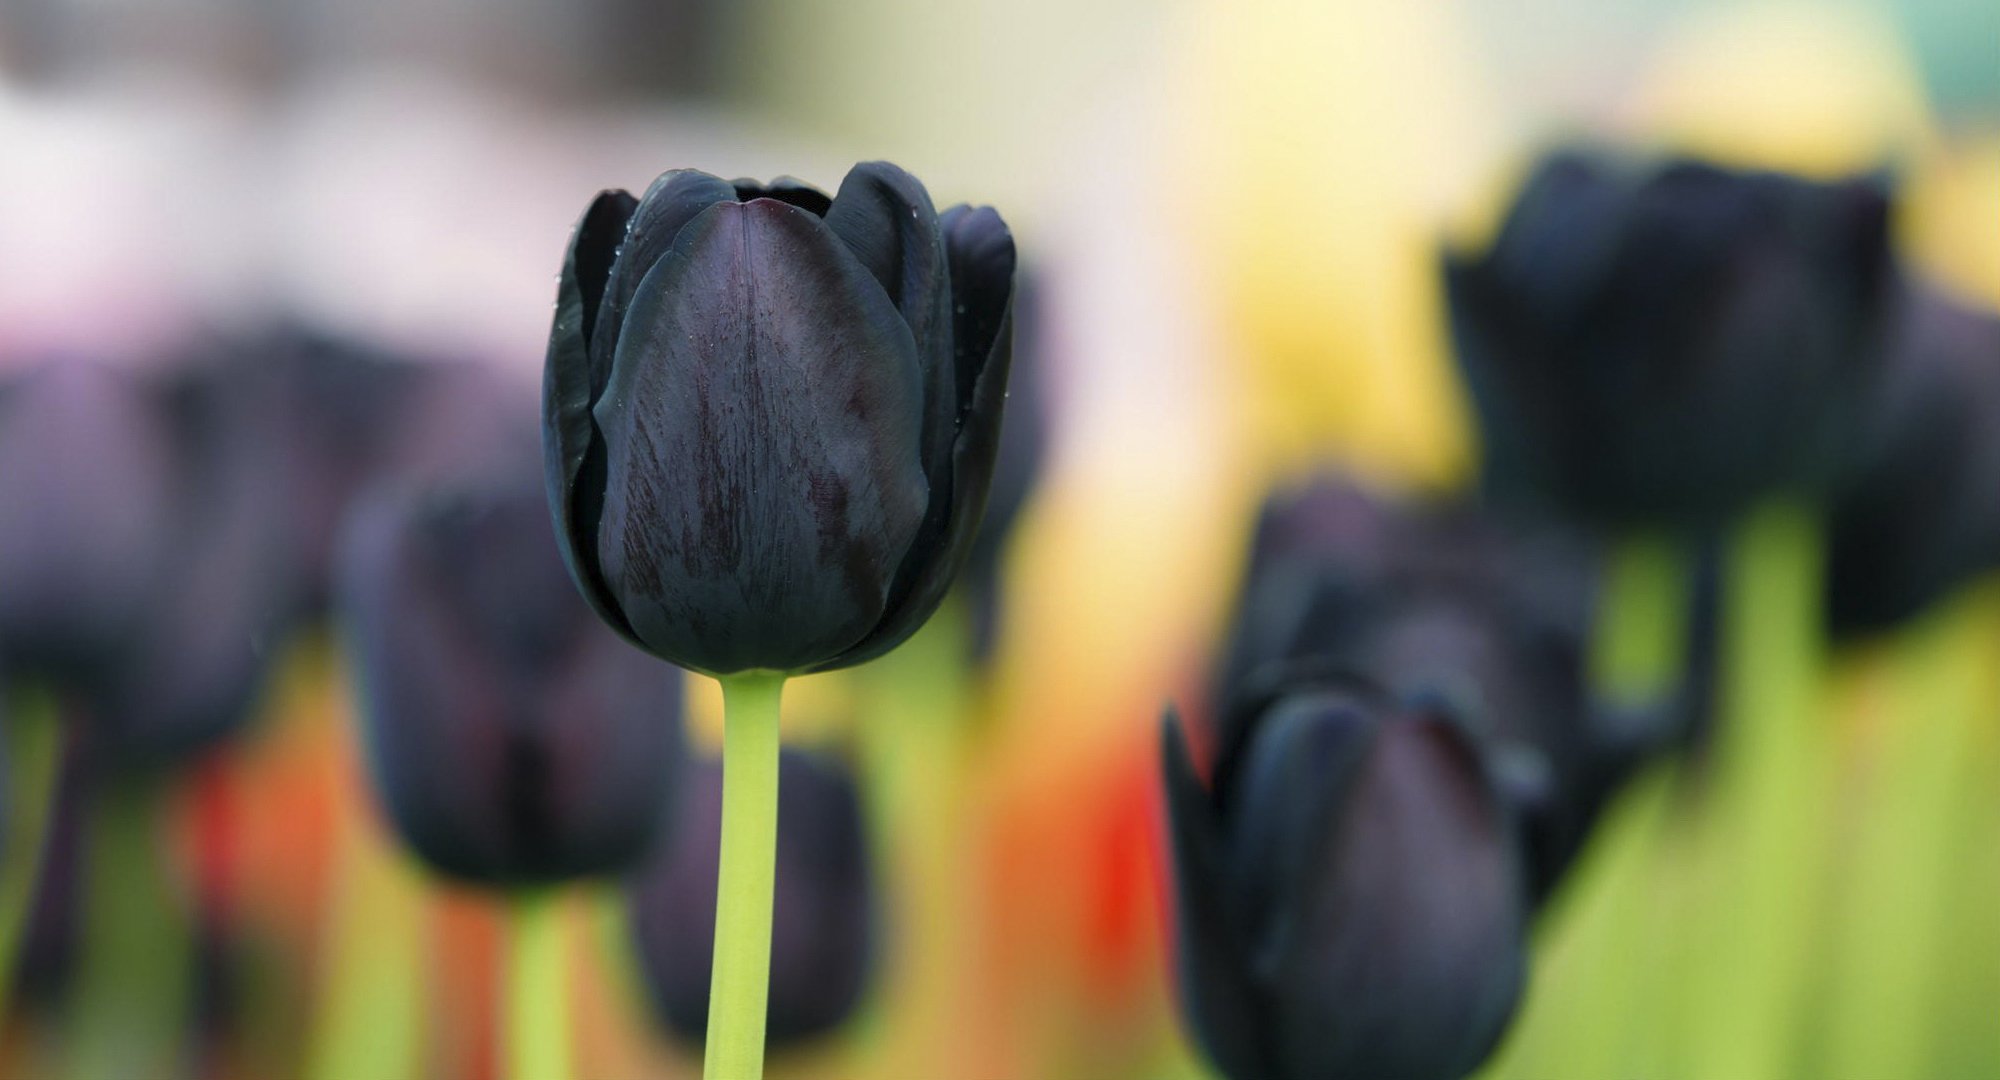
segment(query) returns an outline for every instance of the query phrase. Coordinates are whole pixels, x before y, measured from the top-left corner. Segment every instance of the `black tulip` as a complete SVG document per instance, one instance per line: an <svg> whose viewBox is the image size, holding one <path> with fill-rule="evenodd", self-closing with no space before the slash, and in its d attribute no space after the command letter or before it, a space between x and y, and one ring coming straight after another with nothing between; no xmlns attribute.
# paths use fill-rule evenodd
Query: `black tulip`
<svg viewBox="0 0 2000 1080"><path fill-rule="evenodd" d="M1457 354L1483 430L1485 484L1499 497L1544 503L1598 522L1700 528L1718 525L1771 494L1823 496L1870 381L1891 289L1887 195L1878 177L1823 184L1775 174L1731 171L1682 159L1638 170L1578 152L1546 159L1519 195L1490 250L1474 260L1451 260L1446 274Z"/></svg>
<svg viewBox="0 0 2000 1080"><path fill-rule="evenodd" d="M134 615L134 630L78 702L92 730L86 748L105 767L118 771L174 765L239 729L251 716L275 656L281 652L292 625L299 583L296 538L285 513L288 503L273 385L257 368L261 355L226 350L176 367L153 391L170 437L168 492L173 512L156 538L161 570Z"/></svg>
<svg viewBox="0 0 2000 1080"><path fill-rule="evenodd" d="M1211 786L1201 783L1171 714L1162 736L1178 895L1178 952L1182 1006L1204 1050L1224 1073L1237 1080L1323 1080L1346 1077L1448 1078L1466 1075L1490 1054L1513 1012L1523 984L1526 896L1506 813L1467 735L1448 721L1396 710L1364 687L1328 685L1290 693L1235 721L1247 729L1219 753Z"/></svg>
<svg viewBox="0 0 2000 1080"><path fill-rule="evenodd" d="M1016 522L1039 480L1050 443L1051 410L1048 363L1049 330L1038 292L1031 286L1032 276L1024 274L1017 288L1013 362L1009 380L1008 403L1001 431L989 498L961 579L971 607L971 657L980 664L990 659L1001 630L1002 562Z"/></svg>
<svg viewBox="0 0 2000 1080"><path fill-rule="evenodd" d="M479 469L491 458L515 453L523 430L534 430L534 394L481 363L421 359L302 325L286 323L267 328L245 348L258 353L275 384L281 436L273 448L289 472L287 517L291 520L299 567L298 607L302 619L325 616L331 587L334 540L355 499L375 485L447 481Z"/></svg>
<svg viewBox="0 0 2000 1080"><path fill-rule="evenodd" d="M833 198L794 180L731 183L690 169L664 173L639 200L620 190L601 193L577 225L563 269L544 380L544 468L564 555L579 587L605 620L651 653L702 673L818 671L858 664L896 647L931 614L965 560L987 499L1010 363L1014 245L995 211L958 206L939 216L916 178L887 163L856 165Z"/></svg>
<svg viewBox="0 0 2000 1080"><path fill-rule="evenodd" d="M1688 682L1659 700L1615 707L1595 699L1588 687L1586 659L1596 598L1597 549L1577 533L1553 525L1503 517L1462 503L1399 504L1331 475L1270 496L1260 514L1213 697L1219 714L1227 714L1302 681L1353 673L1385 688L1401 706L1446 714L1480 735L1495 777L1524 828L1531 892L1541 899L1556 885L1611 797L1646 759L1685 738L1705 712L1713 613L1693 620Z"/></svg>
<svg viewBox="0 0 2000 1080"><path fill-rule="evenodd" d="M5 391L0 438L7 512L0 515L0 595L0 647L17 679L51 689L89 730L78 745L96 768L118 772L172 765L236 729L248 718L292 606L293 556L269 385L252 360L214 347L164 357L145 373L110 370L72 359L52 364Z"/></svg>
<svg viewBox="0 0 2000 1080"><path fill-rule="evenodd" d="M1975 574L2000 563L2000 395L2000 318L1956 304L1937 292L1912 283L1905 286L1879 394L1870 399L1865 423L1856 431L1856 456L1833 501L1829 532L1827 609L1832 631L1843 637L1887 630L1913 616Z"/></svg>
<svg viewBox="0 0 2000 1080"><path fill-rule="evenodd" d="M609 633L575 594L550 533L545 500L533 487L467 485L378 493L358 507L342 538L337 597L357 669L372 778L393 822L409 845L434 867L454 877L505 888L623 872L652 844L672 787L679 746L680 675Z"/></svg>
<svg viewBox="0 0 2000 1080"><path fill-rule="evenodd" d="M832 1030L853 1013L863 995L874 956L874 892L859 794L851 772L832 758L786 747L780 758L779 810L767 1046L778 1049ZM682 1039L699 1044L706 1037L719 851L722 777L720 763L710 760L691 768L671 835L632 883L628 898L641 968L661 1017Z"/></svg>
<svg viewBox="0 0 2000 1080"><path fill-rule="evenodd" d="M165 569L159 538L170 531L173 434L142 381L131 373L67 356L43 364L0 390L0 661L16 679L71 686L100 676L110 657L130 640L136 619Z"/></svg>

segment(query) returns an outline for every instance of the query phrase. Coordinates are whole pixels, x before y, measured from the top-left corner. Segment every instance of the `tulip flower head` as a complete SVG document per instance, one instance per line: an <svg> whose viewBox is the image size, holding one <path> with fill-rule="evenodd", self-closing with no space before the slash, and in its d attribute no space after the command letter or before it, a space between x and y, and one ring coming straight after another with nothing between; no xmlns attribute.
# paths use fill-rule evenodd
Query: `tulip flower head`
<svg viewBox="0 0 2000 1080"><path fill-rule="evenodd" d="M159 538L169 532L174 433L140 379L132 373L72 357L45 362L0 390L0 546L0 656L14 677L45 678L68 686L97 677L111 656L130 641L138 614L163 568Z"/></svg>
<svg viewBox="0 0 2000 1080"><path fill-rule="evenodd" d="M893 649L929 617L967 557L991 484L1010 360L1014 249L1007 227L992 209L957 207L938 215L921 183L892 164L856 165L833 198L795 180L730 182L691 169L664 173L639 200L620 190L601 193L578 224L564 265L544 379L544 469L563 554L578 586L603 619L643 649L686 668L714 675L761 671L790 674L852 666Z"/></svg>
<svg viewBox="0 0 2000 1080"><path fill-rule="evenodd" d="M1824 185L1777 174L1738 172L1682 159L1636 173L1603 159L1569 151L1544 161L1519 195L1491 249L1478 258L1450 260L1447 275L1457 353L1483 429L1485 484L1498 497L1548 504L1599 522L1699 528L1717 525L1770 494L1820 495L1828 484L1874 369L1891 289L1887 193L1875 176Z"/></svg>
<svg viewBox="0 0 2000 1080"><path fill-rule="evenodd" d="M1888 630L1914 615L1976 573L2000 563L2000 502L1992 494L2000 485L2000 318L1958 304L1913 282L1905 288L1881 386L1856 437L1857 450L1830 507L1827 606L1832 632L1845 636Z"/></svg>
<svg viewBox="0 0 2000 1080"><path fill-rule="evenodd" d="M0 550L0 663L21 681L46 684L88 726L87 750L95 765L121 771L173 765L245 723L289 622L296 581L293 536L285 520L280 457L266 452L276 439L267 382L227 347L165 358L163 371L132 372L66 359L36 370L0 394L1 481Z"/></svg>
<svg viewBox="0 0 2000 1080"><path fill-rule="evenodd" d="M474 485L376 493L358 509L343 534L337 594L359 671L371 772L391 818L407 842L432 866L454 877L502 887L536 885L625 871L645 855L660 825L677 763L679 676L606 631L577 597L554 547L543 498L535 489Z"/></svg>
<svg viewBox="0 0 2000 1080"><path fill-rule="evenodd" d="M1466 734L1448 721L1395 709L1366 686L1325 684L1295 688L1227 721L1211 784L1203 785L1172 715L1163 732L1167 796L1172 826L1182 1005L1201 1044L1222 1072L1238 1080L1301 1080L1330 1077L1454 1078L1470 1072L1491 1052L1518 1002L1523 982L1526 893L1508 816Z"/></svg>
<svg viewBox="0 0 2000 1080"><path fill-rule="evenodd" d="M1532 893L1539 901L1556 885L1612 795L1646 758L1682 738L1706 701L1701 686L1710 652L1694 642L1688 685L1654 702L1615 707L1588 692L1586 657L1597 593L1595 547L1572 529L1508 518L1464 504L1401 504L1332 475L1271 495L1260 514L1213 699L1223 714L1295 681L1354 673L1383 688L1401 707L1446 714L1477 735L1523 832ZM1712 625L1703 618L1689 628L1695 638Z"/></svg>

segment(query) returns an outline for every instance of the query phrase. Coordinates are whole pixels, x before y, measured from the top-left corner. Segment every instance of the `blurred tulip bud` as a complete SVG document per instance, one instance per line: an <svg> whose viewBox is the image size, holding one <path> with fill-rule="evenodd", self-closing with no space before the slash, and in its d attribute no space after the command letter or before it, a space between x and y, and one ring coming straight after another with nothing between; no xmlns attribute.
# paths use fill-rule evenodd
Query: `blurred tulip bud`
<svg viewBox="0 0 2000 1080"><path fill-rule="evenodd" d="M171 474L174 451L172 434L141 381L130 373L69 357L46 362L0 390L0 655L15 677L72 685L99 675L111 654L125 646L164 566L159 546L173 515Z"/></svg>
<svg viewBox="0 0 2000 1080"><path fill-rule="evenodd" d="M825 671L862 662L893 649L929 617L967 557L991 483L1009 366L1014 242L993 210L958 207L938 216L920 182L891 164L856 165L834 199L796 181L730 183L690 169L666 173L637 201L621 190L601 193L578 224L564 266L544 378L546 477L565 557L579 587L606 621L654 654L702 673Z"/></svg>
<svg viewBox="0 0 2000 1080"><path fill-rule="evenodd" d="M1365 688L1330 684L1297 690L1234 716L1219 749L1211 786L1201 784L1171 713L1162 735L1179 904L1177 934L1183 1008L1203 1048L1223 1072L1238 1080L1302 1080L1335 1077L1449 1078L1466 1075L1491 1052L1513 1012L1523 983L1525 890L1507 815L1466 735L1449 721L1397 710Z"/></svg>
<svg viewBox="0 0 2000 1080"><path fill-rule="evenodd" d="M323 616L329 599L334 539L353 502L362 492L380 484L444 482L485 467L493 456L516 453L523 431L534 431L533 389L516 386L483 363L420 360L305 327L287 324L271 328L256 342L280 387L281 451L292 474L288 488L303 589L299 601L303 617Z"/></svg>
<svg viewBox="0 0 2000 1080"><path fill-rule="evenodd" d="M672 791L679 745L680 674L633 649L604 628L576 595L555 549L544 498L531 488L465 486L376 495L360 504L342 539L337 596L362 687L363 714L373 782L401 836L432 866L454 877L504 888L627 871L650 848Z"/></svg>
<svg viewBox="0 0 2000 1080"><path fill-rule="evenodd" d="M781 752L777 849L767 1045L775 1049L830 1031L852 1014L863 995L874 956L874 893L859 795L850 771L832 758L787 747ZM710 760L691 767L671 834L633 881L628 897L640 966L663 1019L680 1038L698 1044L706 1037L719 851L722 778L720 762Z"/></svg>
<svg viewBox="0 0 2000 1080"><path fill-rule="evenodd" d="M1833 633L1842 636L1884 631L1911 617L1978 572L2000 564L2000 394L2000 318L1957 305L1940 294L1906 285L1879 393L1870 399L1867 420L1859 429L1854 463L1835 496L1829 533L1828 608Z"/></svg>
<svg viewBox="0 0 2000 1080"><path fill-rule="evenodd" d="M0 485L17 482L0 517L0 559L8 584L0 590L0 638L18 679L48 683L89 729L79 746L96 768L123 771L174 764L237 728L249 717L275 645L286 629L297 583L269 385L250 358L210 349L169 357L144 374L109 370L78 360L51 364L5 392L0 442L22 437L18 460L10 442Z"/></svg>
<svg viewBox="0 0 2000 1080"><path fill-rule="evenodd" d="M1613 709L1592 699L1585 673L1595 600L1597 551L1577 534L1554 527L1500 519L1461 505L1399 506L1338 478L1329 477L1271 496L1259 518L1214 697L1223 714L1303 681L1352 674L1384 687L1402 707L1447 715L1481 736L1495 780L1525 827L1531 892L1540 899L1557 883L1609 799L1646 757L1683 738L1706 704L1705 670L1713 651L1700 645L1714 618L1695 619L1689 679L1683 692L1641 708Z"/></svg>
<svg viewBox="0 0 2000 1080"><path fill-rule="evenodd" d="M1872 376L1891 291L1887 195L1879 177L1824 185L1775 174L1730 171L1682 159L1638 172L1581 153L1563 152L1545 160L1522 190L1490 250L1477 259L1448 262L1448 292L1459 361L1481 423L1486 486L1500 498L1541 502L1600 522L1698 528L1720 524L1772 493L1824 494Z"/></svg>
<svg viewBox="0 0 2000 1080"><path fill-rule="evenodd" d="M1040 478L1050 439L1051 409L1047 350L1049 330L1029 275L1022 274L1016 286L1014 348L1004 419L989 497L961 579L971 607L972 632L971 655L976 663L988 660L997 644L1001 619L1001 566L1016 520Z"/></svg>
<svg viewBox="0 0 2000 1080"><path fill-rule="evenodd" d="M272 384L257 370L260 354L223 352L178 366L157 389L158 407L171 436L170 521L156 542L161 560L157 580L136 612L134 633L80 701L91 728L88 750L96 761L115 770L172 765L214 744L249 721L272 664L291 628L299 583L295 537L287 518L280 421L273 408Z"/></svg>

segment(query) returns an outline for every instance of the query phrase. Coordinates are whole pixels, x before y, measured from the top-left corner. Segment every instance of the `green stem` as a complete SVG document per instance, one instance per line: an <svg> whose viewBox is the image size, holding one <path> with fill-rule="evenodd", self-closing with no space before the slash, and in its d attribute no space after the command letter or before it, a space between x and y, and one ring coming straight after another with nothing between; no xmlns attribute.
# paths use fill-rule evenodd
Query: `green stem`
<svg viewBox="0 0 2000 1080"><path fill-rule="evenodd" d="M753 673L722 678L724 701L724 778L722 827L714 947L704 1074L706 1080L755 1080L762 1076L769 975L778 812L779 720L783 675Z"/></svg>
<svg viewBox="0 0 2000 1080"><path fill-rule="evenodd" d="M153 777L104 777L93 794L85 834L84 925L71 1026L72 1074L82 1080L126 1076L178 1075L191 977L189 940L179 906L164 882L158 824L162 817L162 783Z"/></svg>
<svg viewBox="0 0 2000 1080"><path fill-rule="evenodd" d="M1690 578L1685 547L1665 535L1643 533L1627 536L1614 543L1607 554L1599 611L1591 653L1591 686L1598 697L1617 705L1646 704L1675 689L1685 667Z"/></svg>
<svg viewBox="0 0 2000 1080"><path fill-rule="evenodd" d="M347 820L341 874L330 930L331 937L308 1074L311 1080L344 1080L355 1076L399 1080L416 1074L422 1022L422 895L415 875L381 834L357 813Z"/></svg>
<svg viewBox="0 0 2000 1080"><path fill-rule="evenodd" d="M1895 681L1858 783L1866 808L1851 823L1851 860L1839 896L1841 924L1831 943L1840 960L1839 978L1832 980L1823 1069L1858 1076L1914 1076L1952 1074L1953 1066L1933 1054L1950 1043L1939 1017L1948 1007L1939 990L1949 985L1951 896L1963 885L1963 866L1954 829L1980 806L1981 680L1990 658L1984 606L1963 597L1905 631L1885 660Z"/></svg>
<svg viewBox="0 0 2000 1080"><path fill-rule="evenodd" d="M1664 768L1639 776L1609 808L1552 906L1522 1032L1511 1041L1503 1062L1505 1076L1535 1077L1565 1070L1576 1075L1617 1075L1634 1069L1639 1027L1632 1019L1642 1013L1657 974L1632 959L1651 950L1664 929L1652 905L1653 873L1670 821L1672 775ZM1643 710L1677 691L1684 674L1691 575L1686 547L1664 533L1640 532L1617 538L1607 549L1589 656L1589 688L1596 703Z"/></svg>
<svg viewBox="0 0 2000 1080"><path fill-rule="evenodd" d="M1708 917L1702 921L1712 934L1694 989L1693 1075L1755 1079L1788 1075L1794 1070L1824 883L1824 816L1830 803L1830 741L1818 697L1824 661L1822 536L1816 518L1799 506L1772 503L1746 516L1732 542L1724 595L1722 687L1723 726L1718 735L1711 791L1704 813L1705 845L1712 853Z"/></svg>
<svg viewBox="0 0 2000 1080"><path fill-rule="evenodd" d="M899 931L887 945L876 992L856 1027L866 1033L868 1075L901 1076L955 1072L950 1064L967 1054L961 1015L966 976L972 967L967 919L977 919L978 899L969 887L963 856L970 783L967 755L973 717L969 715L968 624L964 607L951 599L903 646L862 671L861 719L853 731L863 768L871 834L879 839L891 918Z"/></svg>
<svg viewBox="0 0 2000 1080"><path fill-rule="evenodd" d="M508 1074L514 1080L564 1080L570 1073L567 978L560 894L552 889L520 892L509 899L510 938L507 956L507 1022L503 1033Z"/></svg>
<svg viewBox="0 0 2000 1080"><path fill-rule="evenodd" d="M17 952L40 873L49 830L61 756L62 730L54 702L41 695L23 695L16 701L7 732L12 794L4 852L0 857L0 976L13 970ZM12 978L0 977L0 1015L6 1017Z"/></svg>

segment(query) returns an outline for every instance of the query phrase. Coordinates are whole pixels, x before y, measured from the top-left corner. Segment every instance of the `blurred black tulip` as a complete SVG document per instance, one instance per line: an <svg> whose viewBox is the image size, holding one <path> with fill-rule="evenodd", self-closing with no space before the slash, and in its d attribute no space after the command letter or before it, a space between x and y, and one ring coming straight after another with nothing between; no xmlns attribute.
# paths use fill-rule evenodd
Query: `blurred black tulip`
<svg viewBox="0 0 2000 1080"><path fill-rule="evenodd" d="M362 711L374 784L401 836L432 866L454 877L496 886L526 886L626 871L649 850L669 801L679 749L680 675L607 632L578 597L555 549L544 497L532 487L467 484L377 493L359 505L341 540L338 599L362 688Z"/></svg>
<svg viewBox="0 0 2000 1080"><path fill-rule="evenodd" d="M257 352L277 386L275 411L282 419L280 440L273 446L288 468L288 510L299 566L299 614L306 619L324 616L330 597L335 538L355 499L374 486L391 483L449 482L497 456L514 453L523 429L534 430L533 389L515 385L485 363L421 359L299 324L285 323L266 328L247 348Z"/></svg>
<svg viewBox="0 0 2000 1080"><path fill-rule="evenodd" d="M2000 318L1967 308L1913 283L1905 287L1880 389L1857 433L1855 459L1831 506L1827 603L1832 632L1845 636L1885 631L1911 617L1978 572L2000 564L2000 404Z"/></svg>
<svg viewBox="0 0 2000 1080"><path fill-rule="evenodd" d="M780 760L779 815L767 1046L778 1048L830 1031L853 1013L864 992L874 955L874 894L859 794L849 769L828 757L785 747ZM633 882L628 897L641 968L661 1017L681 1038L699 1044L706 1035L719 850L722 776L719 762L710 760L691 767L671 835Z"/></svg>
<svg viewBox="0 0 2000 1080"><path fill-rule="evenodd" d="M170 356L143 372L112 370L71 358L50 364L4 392L0 479L6 512L0 515L0 563L8 583L0 591L0 648L18 680L45 685L90 729L77 746L99 768L119 771L172 765L236 729L249 717L276 642L286 628L296 582L273 402L252 358L210 343Z"/></svg>
<svg viewBox="0 0 2000 1080"><path fill-rule="evenodd" d="M1345 1077L1451 1078L1466 1075L1489 1055L1514 1010L1523 982L1526 895L1507 815L1468 736L1449 721L1398 709L1360 685L1329 683L1285 694L1233 718L1242 733L1222 745L1209 786L1202 785L1171 714L1162 735L1177 887L1178 955L1183 1008L1203 1048L1224 1073L1238 1080L1322 1080Z"/></svg>
<svg viewBox="0 0 2000 1080"><path fill-rule="evenodd" d="M990 659L1001 630L1002 561L1015 524L1039 479L1050 440L1051 409L1047 350L1049 329L1030 275L1020 275L1015 302L1014 352L1005 412L989 496L961 580L971 607L971 656L976 663Z"/></svg>
<svg viewBox="0 0 2000 1080"><path fill-rule="evenodd" d="M166 492L173 511L157 538L159 576L135 610L133 633L79 701L92 729L86 748L104 767L120 770L173 765L214 744L249 721L274 659L292 627L299 581L296 538L289 521L280 420L272 408L272 385L257 368L261 355L226 350L173 368L154 389L172 451Z"/></svg>
<svg viewBox="0 0 2000 1080"><path fill-rule="evenodd" d="M1570 151L1546 159L1520 193L1489 252L1475 259L1448 262L1448 292L1458 358L1481 424L1486 487L1498 497L1548 504L1599 522L1699 528L1719 524L1773 493L1823 496L1871 379L1891 292L1887 195L1878 177L1824 184L1768 173L1736 172L1681 159L1642 171Z"/></svg>
<svg viewBox="0 0 2000 1080"><path fill-rule="evenodd" d="M0 390L0 664L20 680L72 685L99 675L110 656L130 640L137 616L165 568L160 542L174 513L172 498L173 433L142 381L133 373L65 356L39 365Z"/></svg>
<svg viewBox="0 0 2000 1080"><path fill-rule="evenodd" d="M1502 517L1463 504L1399 505L1333 476L1273 494L1258 521L1214 696L1221 715L1301 681L1354 673L1384 687L1401 706L1448 715L1479 735L1491 770L1524 829L1531 891L1539 899L1556 885L1608 800L1647 758L1687 736L1707 707L1713 613L1692 620L1689 677L1681 690L1660 700L1614 709L1589 693L1586 665L1596 594L1597 549L1576 533L1552 525Z"/></svg>
<svg viewBox="0 0 2000 1080"><path fill-rule="evenodd" d="M991 482L1010 358L1014 249L1009 230L993 210L957 207L937 215L922 184L891 164L856 165L833 198L794 180L728 182L690 169L664 173L639 200L620 190L601 193L578 224L563 269L544 380L544 467L565 558L580 588L607 622L655 655L703 673L820 671L864 662L896 647L931 614L967 557Z"/></svg>

